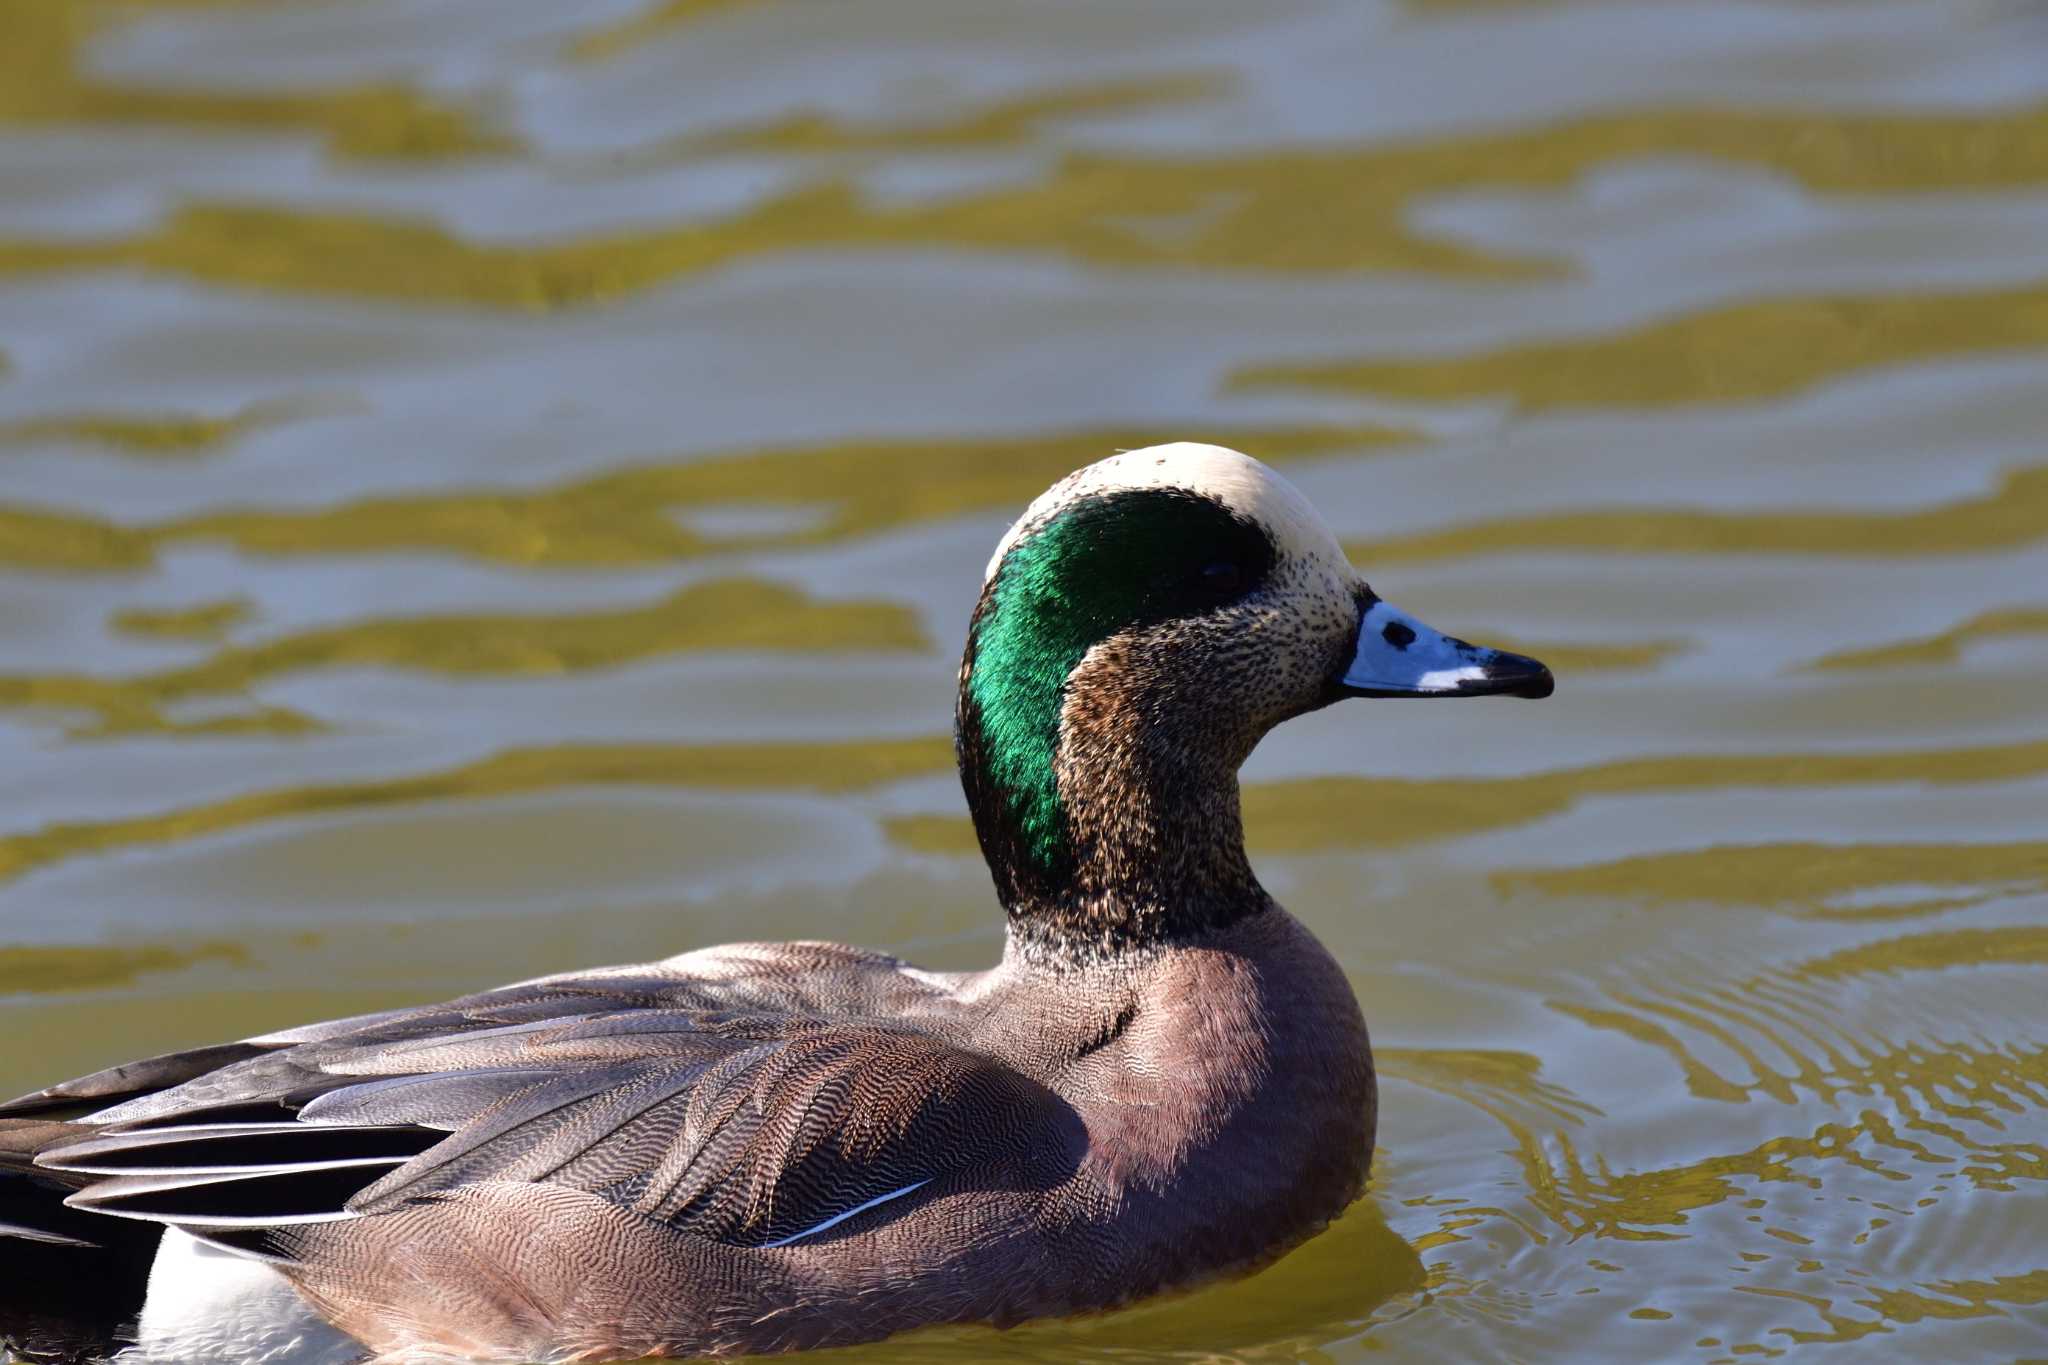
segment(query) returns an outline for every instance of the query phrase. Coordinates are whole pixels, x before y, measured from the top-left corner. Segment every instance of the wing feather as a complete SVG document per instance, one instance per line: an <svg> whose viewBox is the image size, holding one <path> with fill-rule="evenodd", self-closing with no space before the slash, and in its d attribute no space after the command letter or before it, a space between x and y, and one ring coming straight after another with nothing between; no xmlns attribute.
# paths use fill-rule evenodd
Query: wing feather
<svg viewBox="0 0 2048 1365"><path fill-rule="evenodd" d="M548 1182L585 1190L689 1233L735 1245L775 1247L823 1235L854 1217L891 1218L952 1177L1004 1182L1080 1152L1079 1122L1061 1101L1011 1068L883 1008L849 1017L847 1009L922 990L891 960L822 945L790 945L779 974L767 947L697 954L653 967L541 980L433 1006L357 1017L112 1070L15 1102L50 1107L96 1097L114 1100L41 1155L40 1163L83 1187L70 1195L72 1208L241 1235L248 1230L378 1215L482 1181Z"/></svg>

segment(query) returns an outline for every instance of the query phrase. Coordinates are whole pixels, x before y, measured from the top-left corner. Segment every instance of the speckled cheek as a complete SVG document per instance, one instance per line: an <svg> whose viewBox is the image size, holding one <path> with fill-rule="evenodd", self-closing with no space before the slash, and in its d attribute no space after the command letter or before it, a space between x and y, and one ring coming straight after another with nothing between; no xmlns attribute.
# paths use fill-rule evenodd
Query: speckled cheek
<svg viewBox="0 0 2048 1365"><path fill-rule="evenodd" d="M1271 664L1268 681L1283 716L1325 701L1328 681L1338 673L1350 655L1358 628L1355 576L1317 561L1290 558L1277 565L1255 628Z"/></svg>

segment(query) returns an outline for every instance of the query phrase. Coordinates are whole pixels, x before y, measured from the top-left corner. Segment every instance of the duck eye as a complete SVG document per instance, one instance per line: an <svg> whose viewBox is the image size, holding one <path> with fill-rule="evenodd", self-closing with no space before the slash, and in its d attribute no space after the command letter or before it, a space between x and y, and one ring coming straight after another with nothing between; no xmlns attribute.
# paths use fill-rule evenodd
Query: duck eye
<svg viewBox="0 0 2048 1365"><path fill-rule="evenodd" d="M1226 560L1209 562L1201 569L1201 583L1206 590L1220 594L1237 592L1243 585L1243 572L1241 566L1235 562Z"/></svg>

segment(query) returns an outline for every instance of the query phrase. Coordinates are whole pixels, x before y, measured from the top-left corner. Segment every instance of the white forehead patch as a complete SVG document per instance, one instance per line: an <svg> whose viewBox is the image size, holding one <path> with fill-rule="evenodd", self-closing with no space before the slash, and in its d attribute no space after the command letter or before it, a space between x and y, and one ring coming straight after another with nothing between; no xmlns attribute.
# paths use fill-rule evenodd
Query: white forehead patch
<svg viewBox="0 0 2048 1365"><path fill-rule="evenodd" d="M1035 500L1003 536L987 566L984 580L993 576L1008 551L1025 532L1045 522L1063 505L1088 494L1131 489L1174 488L1204 495L1266 529L1282 555L1326 563L1348 576L1351 570L1333 534L1303 495L1269 466L1230 448L1194 442L1178 442L1119 453L1067 475Z"/></svg>

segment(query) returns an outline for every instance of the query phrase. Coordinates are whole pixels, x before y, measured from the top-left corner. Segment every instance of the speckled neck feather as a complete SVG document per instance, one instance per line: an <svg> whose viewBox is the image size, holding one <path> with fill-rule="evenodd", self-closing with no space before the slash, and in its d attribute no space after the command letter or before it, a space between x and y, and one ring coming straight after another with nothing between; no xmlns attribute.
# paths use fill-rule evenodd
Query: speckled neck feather
<svg viewBox="0 0 2048 1365"><path fill-rule="evenodd" d="M1201 705L1207 680L1191 663L1189 620L1220 605L1201 568L1225 562L1238 571L1229 593L1240 595L1271 569L1275 551L1264 531L1210 499L1175 488L1118 491L1079 500L1017 541L991 576L976 609L961 672L956 739L962 778L981 845L1017 939L1064 956L1099 956L1230 923L1269 904L1244 855L1235 772L1258 735Z"/></svg>

